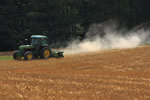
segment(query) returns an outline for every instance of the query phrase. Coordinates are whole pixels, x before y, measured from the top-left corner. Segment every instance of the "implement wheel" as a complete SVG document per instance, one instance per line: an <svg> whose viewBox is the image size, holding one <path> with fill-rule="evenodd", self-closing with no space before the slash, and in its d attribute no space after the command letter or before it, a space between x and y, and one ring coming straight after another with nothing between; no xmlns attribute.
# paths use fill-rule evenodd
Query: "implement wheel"
<svg viewBox="0 0 150 100"><path fill-rule="evenodd" d="M41 52L41 58L46 59L48 59L49 58L51 54L51 50L47 47L44 47Z"/></svg>
<svg viewBox="0 0 150 100"><path fill-rule="evenodd" d="M31 51L26 51L28 52L25 52L24 56L24 60L32 60L33 59L33 55Z"/></svg>
<svg viewBox="0 0 150 100"><path fill-rule="evenodd" d="M13 55L13 59L18 60L16 59L21 59L21 57L16 55L20 52L18 50L14 52Z"/></svg>

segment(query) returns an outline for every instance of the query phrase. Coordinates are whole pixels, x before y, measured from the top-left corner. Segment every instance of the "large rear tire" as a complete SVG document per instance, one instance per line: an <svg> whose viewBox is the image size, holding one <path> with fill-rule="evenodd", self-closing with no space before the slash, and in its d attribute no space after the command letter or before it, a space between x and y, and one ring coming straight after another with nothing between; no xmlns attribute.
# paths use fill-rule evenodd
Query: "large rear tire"
<svg viewBox="0 0 150 100"><path fill-rule="evenodd" d="M33 59L33 55L31 51L26 51L28 52L25 52L24 56L24 60L32 60Z"/></svg>
<svg viewBox="0 0 150 100"><path fill-rule="evenodd" d="M51 51L48 47L44 47L41 51L41 58L46 59L48 59L51 55Z"/></svg>
<svg viewBox="0 0 150 100"><path fill-rule="evenodd" d="M20 52L17 50L15 51L14 51L13 55L13 59L15 59L16 60L21 58L22 57L16 55Z"/></svg>

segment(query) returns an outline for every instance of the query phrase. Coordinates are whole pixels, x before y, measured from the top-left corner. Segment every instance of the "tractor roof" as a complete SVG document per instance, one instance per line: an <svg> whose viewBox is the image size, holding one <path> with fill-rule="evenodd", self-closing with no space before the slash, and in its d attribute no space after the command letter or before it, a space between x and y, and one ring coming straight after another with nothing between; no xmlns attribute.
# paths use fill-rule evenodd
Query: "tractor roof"
<svg viewBox="0 0 150 100"><path fill-rule="evenodd" d="M47 36L41 35L32 35L31 38L49 38Z"/></svg>

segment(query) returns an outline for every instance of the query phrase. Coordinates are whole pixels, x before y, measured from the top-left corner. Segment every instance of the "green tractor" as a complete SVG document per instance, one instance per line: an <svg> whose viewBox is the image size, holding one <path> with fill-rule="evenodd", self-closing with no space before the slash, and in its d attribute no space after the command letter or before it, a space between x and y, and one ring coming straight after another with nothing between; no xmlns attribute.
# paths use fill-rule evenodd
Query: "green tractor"
<svg viewBox="0 0 150 100"><path fill-rule="evenodd" d="M31 44L29 45L23 45L19 46L18 50L16 50L13 54L13 58L17 60L17 59L21 59L24 58L24 60L32 60L33 58L37 59L36 58L48 59L50 57L58 57L56 58L60 57L64 57L63 54L63 52L59 51L51 51L50 47L48 43L48 39L49 40L47 36L41 35L32 35L31 38Z"/></svg>

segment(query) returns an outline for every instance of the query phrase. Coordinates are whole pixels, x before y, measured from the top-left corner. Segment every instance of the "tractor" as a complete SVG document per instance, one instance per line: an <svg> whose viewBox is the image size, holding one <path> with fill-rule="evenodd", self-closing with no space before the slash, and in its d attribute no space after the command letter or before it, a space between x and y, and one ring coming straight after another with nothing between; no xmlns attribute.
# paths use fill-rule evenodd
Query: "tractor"
<svg viewBox="0 0 150 100"><path fill-rule="evenodd" d="M47 59L50 57L55 57L59 58L60 57L64 57L63 54L63 52L61 51L53 51L50 49L50 45L48 44L49 38L47 36L41 35L32 35L31 38L31 44L29 45L23 45L19 46L18 50L17 50L13 53L13 57L15 60L24 58L24 60L30 60L38 58Z"/></svg>

